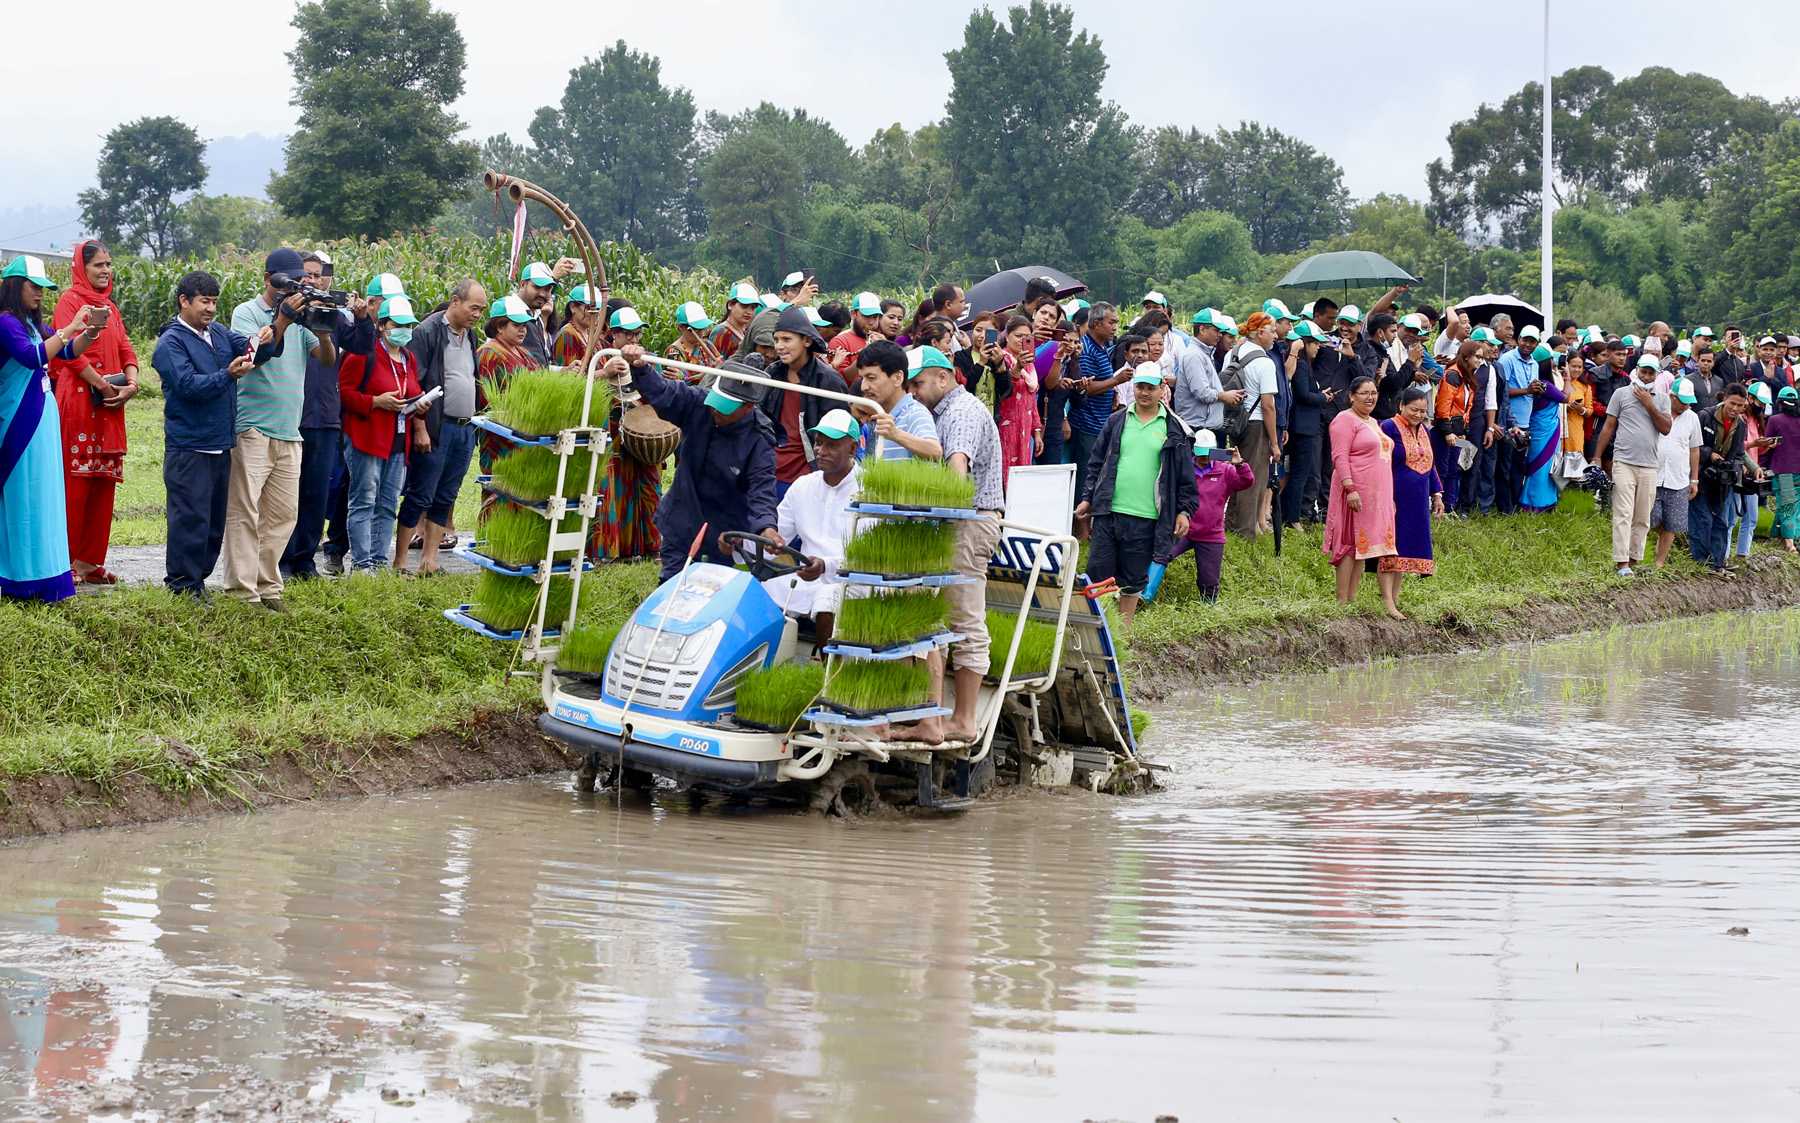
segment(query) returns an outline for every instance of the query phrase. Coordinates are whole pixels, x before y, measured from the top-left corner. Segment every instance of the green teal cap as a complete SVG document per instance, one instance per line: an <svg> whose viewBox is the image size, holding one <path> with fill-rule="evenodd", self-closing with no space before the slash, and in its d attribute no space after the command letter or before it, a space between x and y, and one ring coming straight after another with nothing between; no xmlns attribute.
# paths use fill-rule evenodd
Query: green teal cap
<svg viewBox="0 0 1800 1123"><path fill-rule="evenodd" d="M1300 318L1291 312L1283 302L1278 299L1270 298L1264 302L1261 310L1275 319L1294 321Z"/></svg>
<svg viewBox="0 0 1800 1123"><path fill-rule="evenodd" d="M734 413L746 403L719 390L715 387L708 390L704 400L704 404L719 414L728 416Z"/></svg>
<svg viewBox="0 0 1800 1123"><path fill-rule="evenodd" d="M1543 362L1552 358L1555 353L1547 344L1539 343L1534 349L1530 356L1532 362Z"/></svg>
<svg viewBox="0 0 1800 1123"><path fill-rule="evenodd" d="M921 371L928 368L954 369L952 362L941 350L929 345L924 345L908 352L908 379L914 377Z"/></svg>
<svg viewBox="0 0 1800 1123"><path fill-rule="evenodd" d="M16 277L21 277L42 288L54 288L58 287L54 281L49 278L44 261L37 256L21 254L13 258L0 273L0 279Z"/></svg>
<svg viewBox="0 0 1800 1123"><path fill-rule="evenodd" d="M1777 394L1777 398L1784 401L1800 401L1800 391L1793 386L1783 386Z"/></svg>
<svg viewBox="0 0 1800 1123"><path fill-rule="evenodd" d="M609 319L608 325L610 329L629 331L641 331L645 325L638 313L631 306L623 306L614 311Z"/></svg>
<svg viewBox="0 0 1800 1123"><path fill-rule="evenodd" d="M868 317L875 317L881 315L881 298L875 293L866 291L857 294L852 304L852 312Z"/></svg>
<svg viewBox="0 0 1800 1123"><path fill-rule="evenodd" d="M1469 339L1474 342L1498 345L1499 339L1488 327L1482 326L1474 329L1471 333Z"/></svg>
<svg viewBox="0 0 1800 1123"><path fill-rule="evenodd" d="M1672 392L1677 400L1689 405L1697 404L1697 397L1692 380L1684 377L1675 380L1671 387ZM1790 387L1785 391L1792 391Z"/></svg>
<svg viewBox="0 0 1800 1123"><path fill-rule="evenodd" d="M522 299L515 294L509 294L492 302L489 312L489 319L503 317L517 323L529 323L534 315Z"/></svg>
<svg viewBox="0 0 1800 1123"><path fill-rule="evenodd" d="M552 271L548 265L542 262L532 262L525 266L520 275L521 281L544 287L555 287L557 282Z"/></svg>
<svg viewBox="0 0 1800 1123"><path fill-rule="evenodd" d="M711 327L713 322L699 301L687 301L678 307L674 317L679 325L697 330L705 330Z"/></svg>
<svg viewBox="0 0 1800 1123"><path fill-rule="evenodd" d="M587 285L583 283L575 285L570 291L567 298L568 303L592 307L594 303Z"/></svg>
<svg viewBox="0 0 1800 1123"><path fill-rule="evenodd" d="M390 273L382 273L371 279L365 290L364 296L374 298L387 298L406 295L403 283L397 275Z"/></svg>
<svg viewBox="0 0 1800 1123"><path fill-rule="evenodd" d="M823 415L818 423L811 427L810 431L832 439L840 439L861 434L861 428L846 410L840 408L829 411Z"/></svg>
<svg viewBox="0 0 1800 1123"><path fill-rule="evenodd" d="M382 301L377 314L377 320L390 320L398 324L409 325L418 323L411 300L402 295L387 298Z"/></svg>

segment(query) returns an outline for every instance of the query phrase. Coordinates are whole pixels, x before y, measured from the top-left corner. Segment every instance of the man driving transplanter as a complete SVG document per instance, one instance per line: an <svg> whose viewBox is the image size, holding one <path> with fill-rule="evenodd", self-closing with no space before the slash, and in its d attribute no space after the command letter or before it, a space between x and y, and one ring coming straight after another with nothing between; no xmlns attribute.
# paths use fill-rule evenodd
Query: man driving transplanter
<svg viewBox="0 0 1800 1123"><path fill-rule="evenodd" d="M777 527L763 531L764 538L778 547L798 540L798 551L807 557L807 565L794 574L767 579L763 585L777 604L790 616L812 616L819 646L829 641L845 586L837 580L852 522L849 506L860 490L860 473L855 463L860 426L845 409L832 409L813 428L816 471L799 478L783 497L777 508Z"/></svg>

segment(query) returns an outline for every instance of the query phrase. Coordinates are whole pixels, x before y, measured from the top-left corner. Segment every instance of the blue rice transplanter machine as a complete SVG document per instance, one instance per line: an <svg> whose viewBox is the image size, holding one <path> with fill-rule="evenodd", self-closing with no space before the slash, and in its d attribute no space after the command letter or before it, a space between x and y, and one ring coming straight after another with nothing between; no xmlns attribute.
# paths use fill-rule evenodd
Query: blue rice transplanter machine
<svg viewBox="0 0 1800 1123"><path fill-rule="evenodd" d="M816 700L788 730L772 731L734 721L738 686L756 668L823 658L827 674L847 652L828 643L821 651L749 571L692 561L640 604L615 637L601 675L560 672L557 639L578 620L584 568L556 558L580 557L597 510L601 459L607 449L606 419L589 417L593 382L610 351L591 355L584 368L591 384L581 426L550 436L524 437L480 417L476 423L496 435L550 448L561 460L556 494L536 508L551 520L578 513L580 528L552 533L541 565L506 572L539 583L535 616L520 632L494 633L462 607L444 613L450 620L498 639L520 642L520 660L533 665L545 706L539 728L582 755L576 785L590 791L602 782L649 788L660 778L683 788L805 799L819 809L843 811L882 802L948 810L964 808L993 784L1078 785L1119 794L1154 788L1153 767L1139 757L1112 635L1099 604L1078 589L1076 541L1066 532L1025 524L1011 501L987 575L987 607L1013 621L1015 643L981 683L975 739L934 744L890 739L894 723L945 709L892 714L881 720L839 712ZM646 363L825 397L881 411L873 401L645 354ZM1029 619L1053 626L1057 637L1049 667L1015 674L1017 643ZM1048 499L1036 505L1048 523L1071 510L1072 472L1027 468ZM574 587L565 621L545 621L552 574ZM463 556L493 568L476 545ZM945 674L946 705L953 696L953 677Z"/></svg>

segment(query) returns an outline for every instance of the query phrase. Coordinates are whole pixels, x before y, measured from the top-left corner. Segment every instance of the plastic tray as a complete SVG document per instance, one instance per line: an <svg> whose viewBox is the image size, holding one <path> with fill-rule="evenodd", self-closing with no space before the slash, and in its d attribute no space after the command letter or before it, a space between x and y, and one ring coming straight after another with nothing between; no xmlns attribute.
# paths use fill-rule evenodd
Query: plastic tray
<svg viewBox="0 0 1800 1123"><path fill-rule="evenodd" d="M505 576L523 578L534 578L537 574L537 566L510 567L477 551L471 546L459 546L452 552L458 557L479 567ZM556 575L565 575L571 572L571 561L558 561L553 566L551 572ZM593 562L583 559L582 570L585 574L594 568Z"/></svg>
<svg viewBox="0 0 1800 1123"><path fill-rule="evenodd" d="M515 642L523 639L525 634L523 629L505 633L495 631L472 615L473 604L465 604L455 608L443 610L443 616L450 622L491 639L507 642ZM546 639L560 635L560 629L546 628L540 636Z"/></svg>
<svg viewBox="0 0 1800 1123"><path fill-rule="evenodd" d="M959 574L935 574L894 577L869 573L845 572L840 575L842 581L848 584L897 589L906 588L935 588L972 583L975 579Z"/></svg>
<svg viewBox="0 0 1800 1123"><path fill-rule="evenodd" d="M946 707L927 704L907 709L868 714L839 712L834 710L816 708L803 713L803 719L817 725L838 726L859 728L938 717L949 716L953 711Z"/></svg>
<svg viewBox="0 0 1800 1123"><path fill-rule="evenodd" d="M848 504L848 509L852 514L883 518L926 520L975 520L985 517L982 511L972 508L950 508L870 503L856 501Z"/></svg>
<svg viewBox="0 0 1800 1123"><path fill-rule="evenodd" d="M904 643L877 648L847 643L832 642L822 649L825 654L871 661L894 661L902 659L921 657L938 648L953 644L962 638L959 634L947 631Z"/></svg>
<svg viewBox="0 0 1800 1123"><path fill-rule="evenodd" d="M471 419L472 425L516 445L534 447L550 447L557 443L559 434L544 435L522 434L481 414ZM587 447L591 439L585 435L576 437L575 446L579 448Z"/></svg>

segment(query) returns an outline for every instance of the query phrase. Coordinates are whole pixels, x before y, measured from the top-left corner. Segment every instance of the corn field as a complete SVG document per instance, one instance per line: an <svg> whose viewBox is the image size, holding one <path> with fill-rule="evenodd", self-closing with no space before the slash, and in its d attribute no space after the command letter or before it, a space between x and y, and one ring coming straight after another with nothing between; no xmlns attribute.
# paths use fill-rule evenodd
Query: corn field
<svg viewBox="0 0 1800 1123"><path fill-rule="evenodd" d="M514 284L506 276L511 237L502 234L489 239L418 233L372 242L342 239L303 246L330 254L335 266L334 285L360 293L374 275L389 271L400 277L421 314L446 300L458 279L474 276L494 299L512 290ZM119 257L113 296L133 337L154 337L173 314L177 282L184 273L201 268L221 281L220 318L228 321L232 307L260 293L266 248L202 258L159 260ZM660 350L675 339L674 310L683 301L699 301L716 315L722 314L727 282L706 268L684 273L661 264L632 244L606 243L599 248L612 294L630 299L646 323L645 346ZM560 256L579 257L572 239L552 233L529 233L519 260L553 262ZM57 280L67 280L65 266Z"/></svg>

